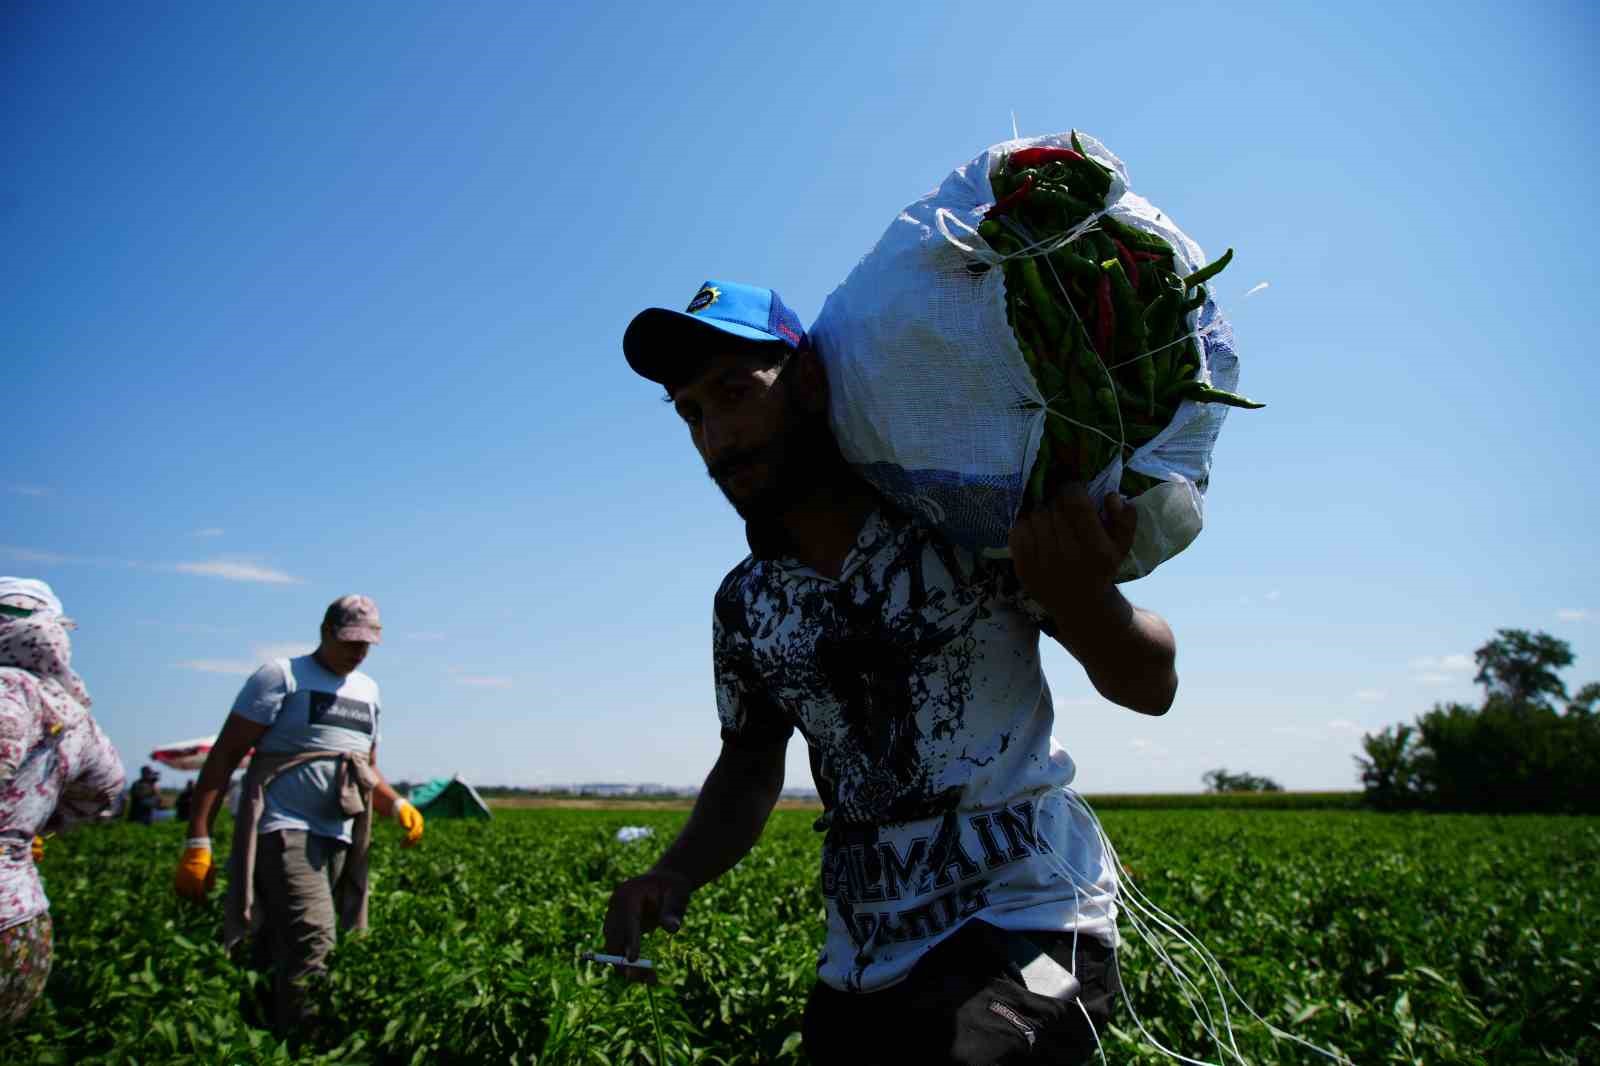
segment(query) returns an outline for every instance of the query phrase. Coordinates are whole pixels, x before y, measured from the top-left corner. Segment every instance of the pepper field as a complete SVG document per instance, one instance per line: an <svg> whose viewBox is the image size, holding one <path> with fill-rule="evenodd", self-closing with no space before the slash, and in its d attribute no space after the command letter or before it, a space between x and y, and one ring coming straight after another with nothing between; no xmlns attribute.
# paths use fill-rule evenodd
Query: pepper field
<svg viewBox="0 0 1600 1066"><path fill-rule="evenodd" d="M595 948L609 887L646 866L686 814L682 811L499 810L491 823L430 821L423 845L404 853L387 825L375 845L371 932L342 942L318 998L323 1021L305 1033L299 1059L241 1019L239 1004L259 977L231 966L218 944L220 890L203 910L179 904L170 887L184 829L175 825L94 827L51 841L42 866L56 927L56 961L47 995L25 1022L0 1036L0 1063L638 1063L803 1063L798 1030L824 922L811 811L779 810L758 847L729 877L697 894L680 935L646 940L663 978L654 990L619 983L576 957ZM1600 1063L1600 819L1388 816L1352 811L1107 810L1103 824L1145 894L1192 929L1222 962L1243 999L1274 1024L1362 1063ZM1133 1007L1159 1041L1205 1061L1221 1060L1146 943L1130 936L1122 961ZM1251 1063L1326 1061L1234 1012L1237 1047ZM1103 1041L1107 1063L1162 1063L1123 1010ZM654 826L655 840L617 844L614 831L627 824Z"/></svg>

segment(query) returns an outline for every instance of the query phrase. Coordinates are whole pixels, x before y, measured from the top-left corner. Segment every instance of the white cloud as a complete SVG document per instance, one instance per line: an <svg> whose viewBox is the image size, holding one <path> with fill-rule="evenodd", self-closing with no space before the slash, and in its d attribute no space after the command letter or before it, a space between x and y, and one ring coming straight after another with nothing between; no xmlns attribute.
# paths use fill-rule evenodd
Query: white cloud
<svg viewBox="0 0 1600 1066"><path fill-rule="evenodd" d="M1279 600L1281 596L1281 590L1274 589L1266 593L1264 598L1270 602L1275 602Z"/></svg>
<svg viewBox="0 0 1600 1066"><path fill-rule="evenodd" d="M68 563L73 561L70 557L50 552L43 552L19 547L0 545L0 553L15 561L36 563L48 565Z"/></svg>
<svg viewBox="0 0 1600 1066"><path fill-rule="evenodd" d="M1151 747L1152 742L1146 738L1133 738L1130 743L1130 747L1134 750L1138 751L1142 751Z"/></svg>
<svg viewBox="0 0 1600 1066"><path fill-rule="evenodd" d="M239 660L209 659L194 659L180 661L174 665L181 668L200 672L238 676L251 674L257 669L257 664Z"/></svg>
<svg viewBox="0 0 1600 1066"><path fill-rule="evenodd" d="M409 633L403 632L395 635L402 639L411 641L424 642L440 641L447 638L448 633L444 631L417 631Z"/></svg>
<svg viewBox="0 0 1600 1066"><path fill-rule="evenodd" d="M191 536L205 538L222 536L225 531L219 527L207 527L192 531Z"/></svg>
<svg viewBox="0 0 1600 1066"><path fill-rule="evenodd" d="M455 679L460 684L476 687L493 688L511 688L514 679L508 677L492 676L460 676Z"/></svg>
<svg viewBox="0 0 1600 1066"><path fill-rule="evenodd" d="M1355 699L1361 702L1370 703L1376 703L1384 701L1388 695L1386 691L1377 689L1363 689L1357 691L1354 695Z"/></svg>
<svg viewBox="0 0 1600 1066"><path fill-rule="evenodd" d="M50 489L38 486L17 484L8 486L8 490L13 493L19 495L33 497L44 497L52 494Z"/></svg>
<svg viewBox="0 0 1600 1066"><path fill-rule="evenodd" d="M1564 608L1556 611L1557 617L1560 621L1573 623L1587 621L1591 616L1590 610L1579 608Z"/></svg>
<svg viewBox="0 0 1600 1066"><path fill-rule="evenodd" d="M291 641L271 643L254 647L253 652L261 662L282 658L293 658L309 654L315 650L315 645L302 641L296 642Z"/></svg>
<svg viewBox="0 0 1600 1066"><path fill-rule="evenodd" d="M173 569L189 574L219 578L232 581L277 584L292 584L303 583L303 579L275 570L249 563L223 560L180 563L174 565Z"/></svg>
<svg viewBox="0 0 1600 1066"><path fill-rule="evenodd" d="M1365 734L1369 730L1357 723L1346 719L1336 719L1319 726L1278 725L1270 728L1271 733L1319 743L1326 743L1330 737L1336 738L1358 736Z"/></svg>
<svg viewBox="0 0 1600 1066"><path fill-rule="evenodd" d="M1409 664L1414 681L1425 684L1443 684L1464 680L1466 675L1475 671L1476 665L1472 656L1462 653L1454 653L1440 656L1425 656L1412 659Z"/></svg>

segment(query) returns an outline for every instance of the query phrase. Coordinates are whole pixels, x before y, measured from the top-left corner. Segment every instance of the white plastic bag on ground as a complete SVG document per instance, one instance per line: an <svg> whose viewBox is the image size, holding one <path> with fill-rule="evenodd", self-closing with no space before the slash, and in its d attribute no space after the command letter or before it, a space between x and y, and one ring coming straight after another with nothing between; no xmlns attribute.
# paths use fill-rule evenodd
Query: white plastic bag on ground
<svg viewBox="0 0 1600 1066"><path fill-rule="evenodd" d="M615 839L619 842L628 843L653 836L653 829L649 827L637 826L626 826L619 829L616 833Z"/></svg>
<svg viewBox="0 0 1600 1066"><path fill-rule="evenodd" d="M934 190L904 209L877 243L827 299L811 331L829 377L831 420L844 456L877 489L957 542L990 555L1003 555L1044 430L1046 399L1027 367L1007 320L1002 259L975 231L994 198L988 176L1005 153L1031 145L1070 146L1070 134L1001 142L953 172ZM1140 578L1191 543L1201 528L1211 454L1227 410L1225 405L1183 402L1168 428L1129 456L1127 467L1163 481L1133 501L1139 513L1138 535L1118 580ZM1094 138L1079 134L1085 151L1114 172L1106 212L1123 223L1161 236L1173 246L1178 274L1190 273L1206 263L1201 249L1155 207L1130 191L1126 167ZM1237 388L1238 366L1230 329L1210 301L1188 319L1202 337L1201 379L1229 392ZM1097 502L1120 484L1123 462L1114 459L1088 486Z"/></svg>

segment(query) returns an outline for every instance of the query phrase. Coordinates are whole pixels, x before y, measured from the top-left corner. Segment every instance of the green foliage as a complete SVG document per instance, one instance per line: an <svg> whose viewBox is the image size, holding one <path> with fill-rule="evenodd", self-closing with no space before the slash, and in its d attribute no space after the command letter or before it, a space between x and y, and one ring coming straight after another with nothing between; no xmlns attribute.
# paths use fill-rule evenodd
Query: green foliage
<svg viewBox="0 0 1600 1066"><path fill-rule="evenodd" d="M1477 650L1478 681L1486 687L1486 700L1479 709L1460 703L1439 704L1417 719L1414 726L1392 726L1362 739L1365 756L1357 759L1368 802L1379 809L1422 808L1459 811L1528 812L1600 812L1600 717L1592 712L1600 697L1600 684L1587 684L1569 702L1565 684L1554 672L1574 661L1568 644L1546 634L1500 629L1496 638ZM1567 700L1564 714L1556 706Z"/></svg>
<svg viewBox="0 0 1600 1066"><path fill-rule="evenodd" d="M1282 792L1282 786L1270 778L1245 772L1232 773L1224 768L1209 770L1201 777L1209 793L1247 793Z"/></svg>
<svg viewBox="0 0 1600 1066"><path fill-rule="evenodd" d="M1238 792L1122 794L1091 795L1086 797L1097 811L1151 810L1354 810L1362 807L1363 793L1355 791L1301 792L1278 791L1274 792Z"/></svg>
<svg viewBox="0 0 1600 1066"><path fill-rule="evenodd" d="M657 1063L659 1041L668 1063L800 1063L798 1028L825 922L816 883L819 844L809 811L778 811L757 849L725 878L696 895L680 935L646 940L664 980L652 993L575 959L598 945L601 916L612 884L645 868L685 817L684 811L501 811L490 823L434 821L421 847L405 853L387 826L375 847L371 932L342 940L316 999L324 1020L304 1033L299 1056L241 1020L239 1004L259 978L230 964L219 947L220 891L203 910L178 903L170 885L184 830L173 825L92 827L51 842L43 867L57 928L56 961L46 998L24 1023L0 1034L0 1063ZM1213 810L1109 811L1104 823L1142 890L1192 929L1220 958L1247 1001L1270 1022L1367 1063L1575 1063L1600 1060L1591 1004L1600 998L1600 952L1591 923L1600 901L1600 821L1585 818L1381 817L1362 812ZM1161 1041L1198 1058L1217 1058L1200 1037L1175 981L1125 923L1124 973L1138 1014ZM1238 1025L1240 1049L1254 1062L1317 1062L1249 1022ZM1157 1063L1125 1010L1105 1038L1110 1062ZM622 824L652 825L655 838L630 845L613 840Z"/></svg>
<svg viewBox="0 0 1600 1066"><path fill-rule="evenodd" d="M1365 735L1361 743L1368 757L1356 759L1361 769L1361 778L1369 803L1381 810L1393 810L1416 805L1421 787L1417 777L1416 757L1413 744L1415 731L1410 725L1389 726L1378 733Z"/></svg>
<svg viewBox="0 0 1600 1066"><path fill-rule="evenodd" d="M1549 706L1551 700L1566 700L1565 684L1555 671L1570 666L1574 660L1569 644L1543 632L1531 633L1515 629L1500 629L1494 639L1477 650L1474 656L1479 668L1475 680L1486 687L1491 698L1516 706L1532 705Z"/></svg>

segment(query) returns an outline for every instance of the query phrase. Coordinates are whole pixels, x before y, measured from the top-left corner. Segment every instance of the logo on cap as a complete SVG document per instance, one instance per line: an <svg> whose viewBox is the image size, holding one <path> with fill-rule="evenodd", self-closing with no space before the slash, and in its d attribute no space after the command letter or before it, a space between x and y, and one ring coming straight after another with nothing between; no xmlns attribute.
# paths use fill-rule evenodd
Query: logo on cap
<svg viewBox="0 0 1600 1066"><path fill-rule="evenodd" d="M693 298L686 309L688 313L698 313L715 303L721 297L721 291L717 287L708 285L702 288Z"/></svg>

